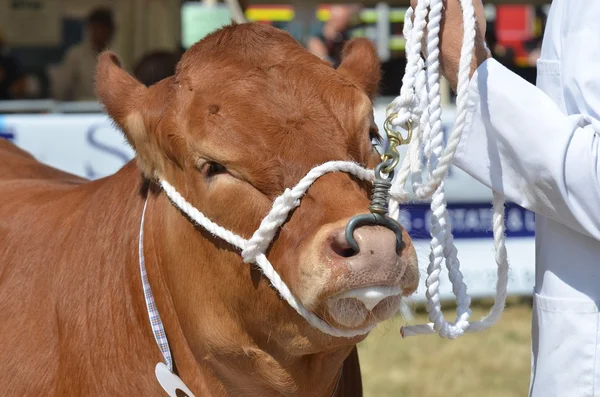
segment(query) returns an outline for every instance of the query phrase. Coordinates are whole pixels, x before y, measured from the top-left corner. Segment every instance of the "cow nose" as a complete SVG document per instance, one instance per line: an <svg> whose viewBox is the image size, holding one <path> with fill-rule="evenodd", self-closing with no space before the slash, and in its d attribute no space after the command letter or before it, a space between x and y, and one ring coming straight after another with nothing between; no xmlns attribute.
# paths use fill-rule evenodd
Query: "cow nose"
<svg viewBox="0 0 600 397"><path fill-rule="evenodd" d="M381 226L361 226L354 231L354 236L358 246L358 252L346 239L345 228L336 228L330 232L326 250L327 262L336 275L335 279L337 287L327 300L328 311L339 324L352 327L363 323L370 318L381 319L387 318L396 311L405 287L413 288L402 281L406 270L411 262L402 258L405 250L397 251L397 240L395 232Z"/></svg>
<svg viewBox="0 0 600 397"><path fill-rule="evenodd" d="M336 268L338 274L343 274L348 281L348 289L357 290L366 287L381 287L398 286L403 269L401 265L400 256L396 249L397 240L394 232L382 226L364 226L355 230L354 234L359 250L355 250L346 238L344 228L335 229L331 232L329 240L329 253L328 257L330 265ZM353 298L360 300L369 310L389 295L383 294L372 294L367 288L364 294L355 294Z"/></svg>
<svg viewBox="0 0 600 397"><path fill-rule="evenodd" d="M359 251L355 250L346 237L344 228L335 229L331 234L329 239L330 249L330 259L334 260L342 260L347 263L351 263L355 265L356 269L367 266L370 266L379 261L396 262L398 258L396 251L396 245L397 241L395 232L380 226L365 226L359 228L354 231L354 237L358 245Z"/></svg>

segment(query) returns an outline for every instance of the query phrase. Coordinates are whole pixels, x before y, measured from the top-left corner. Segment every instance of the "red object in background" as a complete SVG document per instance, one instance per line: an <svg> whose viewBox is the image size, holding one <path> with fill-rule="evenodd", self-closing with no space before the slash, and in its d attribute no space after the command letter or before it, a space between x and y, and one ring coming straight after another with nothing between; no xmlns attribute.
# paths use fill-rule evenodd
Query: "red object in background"
<svg viewBox="0 0 600 397"><path fill-rule="evenodd" d="M524 5L498 5L496 8L496 34L498 39L498 43L506 47L510 47L514 49L517 59L528 56L523 47L523 42L532 38L533 26L535 14L532 6Z"/></svg>

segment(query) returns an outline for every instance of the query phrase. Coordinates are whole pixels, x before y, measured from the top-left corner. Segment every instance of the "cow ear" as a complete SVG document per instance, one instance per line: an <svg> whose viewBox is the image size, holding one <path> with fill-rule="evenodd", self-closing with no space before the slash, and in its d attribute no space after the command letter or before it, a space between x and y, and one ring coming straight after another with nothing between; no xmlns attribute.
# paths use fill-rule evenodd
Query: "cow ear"
<svg viewBox="0 0 600 397"><path fill-rule="evenodd" d="M376 96L381 76L381 70L380 63L375 46L369 39L363 38L356 38L349 41L344 47L342 55L342 61L337 70L361 88L372 99Z"/></svg>
<svg viewBox="0 0 600 397"><path fill-rule="evenodd" d="M99 55L96 69L95 82L96 94L99 100L104 106L108 114L123 132L127 140L136 151L138 163L145 176L152 179L162 172L164 167L162 151L160 147L158 137L154 134L156 125L157 113L152 105L156 102L156 91L161 89L164 84L159 84L155 87L148 88L124 70L118 57L110 51L105 51ZM164 102L158 105L164 107Z"/></svg>

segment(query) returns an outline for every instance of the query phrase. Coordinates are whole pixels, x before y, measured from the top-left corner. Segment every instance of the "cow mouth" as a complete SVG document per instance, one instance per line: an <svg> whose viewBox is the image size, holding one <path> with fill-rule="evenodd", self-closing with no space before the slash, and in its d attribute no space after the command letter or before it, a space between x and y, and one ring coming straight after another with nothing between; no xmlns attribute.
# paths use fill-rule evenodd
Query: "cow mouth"
<svg viewBox="0 0 600 397"><path fill-rule="evenodd" d="M397 286L371 286L369 287L359 288L346 291L331 297L326 302L327 310L329 317L342 327L351 328L359 328L375 324L386 320L398 313L403 296L403 292L401 288Z"/></svg>

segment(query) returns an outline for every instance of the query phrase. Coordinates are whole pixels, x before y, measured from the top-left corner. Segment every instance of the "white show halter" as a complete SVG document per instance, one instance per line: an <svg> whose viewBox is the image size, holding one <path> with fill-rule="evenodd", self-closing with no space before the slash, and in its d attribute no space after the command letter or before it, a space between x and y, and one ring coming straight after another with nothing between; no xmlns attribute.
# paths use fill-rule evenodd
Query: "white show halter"
<svg viewBox="0 0 600 397"><path fill-rule="evenodd" d="M391 191L390 213L393 218L398 218L398 204L408 201L409 195L404 186L410 174L412 182L412 190L417 199L431 199L431 250L426 282L427 308L430 324L403 327L401 335L406 336L436 332L442 337L453 339L466 332L486 330L498 320L504 307L507 293L508 264L504 232L504 195L493 191L493 231L498 280L494 304L487 316L479 321L469 322L471 300L466 289L453 239L444 191L444 181L466 125L466 118L472 53L475 47L475 11L471 0L460 0L463 16L464 35L459 67L457 94L457 117L445 150L443 146L443 132L441 128L441 107L439 61L439 37L443 0L419 0L416 9L409 8L404 19L404 35L406 39L407 64L400 95L388 106L386 123L394 127L412 129L412 139L408 148L408 153L396 175ZM445 260L457 303L457 318L452 324L446 321L441 309L439 290L441 266ZM421 150L426 157L429 179L425 184L421 180L423 158ZM421 56L421 42L427 30L425 54L425 63Z"/></svg>
<svg viewBox="0 0 600 397"><path fill-rule="evenodd" d="M289 288L281 278L265 255L280 226L285 222L291 210L300 205L300 200L312 184L321 176L333 172L345 172L350 173L363 180L373 181L374 175L373 171L364 168L355 163L346 161L331 161L313 168L293 189L286 189L283 194L276 198L270 211L251 238L247 240L213 222L183 198L174 187L164 180L160 181L161 186L174 205L184 213L197 224L215 236L220 238L241 250L241 254L245 263L256 263L271 284L279 293L283 299L313 326L323 332L336 337L353 337L368 333L374 326L353 330L344 330L333 327L309 310L294 296Z"/></svg>

